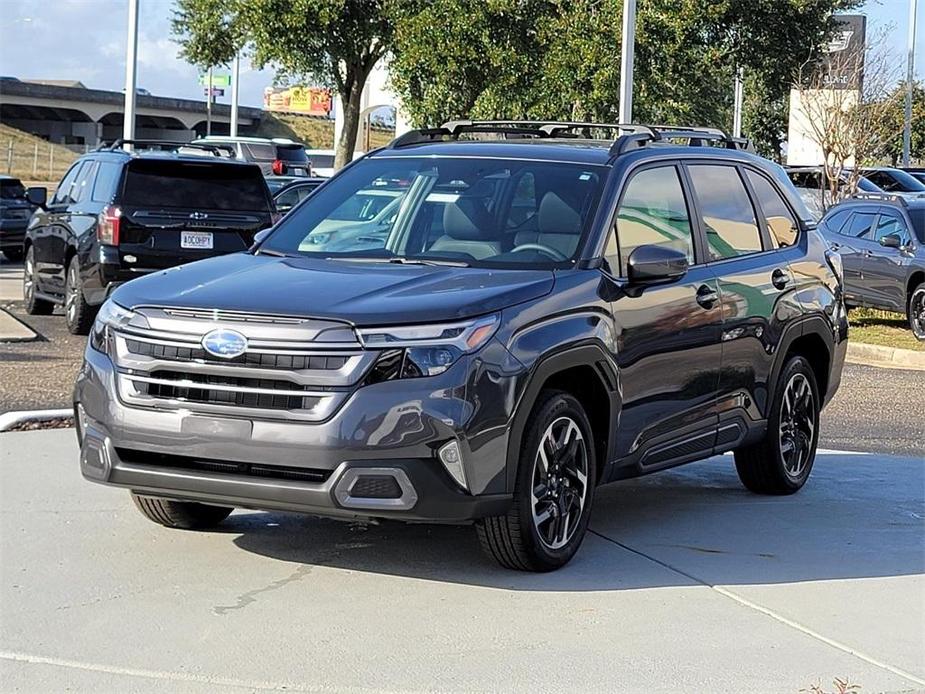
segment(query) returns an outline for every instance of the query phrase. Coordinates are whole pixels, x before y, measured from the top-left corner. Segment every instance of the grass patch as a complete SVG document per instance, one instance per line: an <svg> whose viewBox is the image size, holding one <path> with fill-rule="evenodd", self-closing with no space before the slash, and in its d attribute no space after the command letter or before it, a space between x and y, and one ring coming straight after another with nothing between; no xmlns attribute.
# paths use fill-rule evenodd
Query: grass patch
<svg viewBox="0 0 925 694"><path fill-rule="evenodd" d="M81 155L63 146L51 143L43 139L0 122L0 171L21 179L25 182L52 182L52 187L59 181L70 166ZM12 160L8 157L12 145Z"/></svg>
<svg viewBox="0 0 925 694"><path fill-rule="evenodd" d="M265 112L257 131L256 136L261 137L283 137L303 142L309 149L334 149L334 122L329 120L289 114ZM394 130L372 129L370 135L371 148L383 146L394 138ZM362 143L363 139L362 131L357 138Z"/></svg>
<svg viewBox="0 0 925 694"><path fill-rule="evenodd" d="M916 339L909 328L905 315L885 311L863 308L857 308L850 311L848 316L850 325L849 338L852 341L876 345L920 351L925 351L925 342L921 342Z"/></svg>

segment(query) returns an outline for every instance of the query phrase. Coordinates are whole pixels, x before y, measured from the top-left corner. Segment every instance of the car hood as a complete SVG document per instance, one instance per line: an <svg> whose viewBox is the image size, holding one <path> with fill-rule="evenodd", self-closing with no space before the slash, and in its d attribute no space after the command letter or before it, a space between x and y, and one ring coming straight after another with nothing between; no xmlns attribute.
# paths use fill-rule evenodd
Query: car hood
<svg viewBox="0 0 925 694"><path fill-rule="evenodd" d="M540 297L550 292L554 283L554 273L548 270L514 270L338 261L297 257L278 257L237 253L179 266L134 280L118 288L112 297L123 307L160 306L237 311L269 315L288 315L342 320L358 325L377 325L457 320L491 312Z"/></svg>

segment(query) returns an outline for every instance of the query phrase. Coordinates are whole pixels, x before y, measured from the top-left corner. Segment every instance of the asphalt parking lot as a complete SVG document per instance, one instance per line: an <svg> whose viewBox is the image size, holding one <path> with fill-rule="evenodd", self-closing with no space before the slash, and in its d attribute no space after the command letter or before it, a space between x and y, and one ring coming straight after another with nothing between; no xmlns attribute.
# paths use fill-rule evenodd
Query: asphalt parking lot
<svg viewBox="0 0 925 694"><path fill-rule="evenodd" d="M362 526L293 515L238 511L216 532L170 531L143 520L124 491L92 485L80 479L73 430L0 434L0 548L2 552L0 679L4 691L172 692L177 691L465 691L796 692L844 678L870 692L920 691L925 687L925 547L925 477L921 458L821 453L809 485L797 496L777 498L751 496L739 485L728 456L598 490L590 534L574 562L556 573L540 575L509 573L480 555L472 528L391 524Z"/></svg>

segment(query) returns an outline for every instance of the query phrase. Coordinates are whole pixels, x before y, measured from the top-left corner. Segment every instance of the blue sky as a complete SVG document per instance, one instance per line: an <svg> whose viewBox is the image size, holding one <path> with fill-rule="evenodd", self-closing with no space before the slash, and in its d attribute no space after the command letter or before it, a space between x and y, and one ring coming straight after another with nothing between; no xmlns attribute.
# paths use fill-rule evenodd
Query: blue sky
<svg viewBox="0 0 925 694"><path fill-rule="evenodd" d="M0 0L0 74L27 79L76 79L91 87L120 91L124 82L127 11L125 0ZM172 0L140 0L140 19L138 85L158 95L202 98L202 89L197 82L198 71L177 56L177 46L170 39L169 21L173 4ZM868 0L861 11L868 15L869 32L879 27L889 29L888 42L904 61L908 27L909 0ZM262 105L262 90L273 82L274 73L269 70L257 71L246 64L242 66L241 88L242 105ZM916 73L918 80L925 77L925 0L918 0Z"/></svg>

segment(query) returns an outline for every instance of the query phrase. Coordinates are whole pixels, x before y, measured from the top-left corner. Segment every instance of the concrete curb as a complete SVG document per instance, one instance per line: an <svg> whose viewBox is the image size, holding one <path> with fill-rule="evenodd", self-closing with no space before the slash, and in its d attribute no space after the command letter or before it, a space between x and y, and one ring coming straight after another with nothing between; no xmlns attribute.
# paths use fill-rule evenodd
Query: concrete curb
<svg viewBox="0 0 925 694"><path fill-rule="evenodd" d="M881 367L918 370L925 370L925 352L853 342L849 341L846 360L852 363Z"/></svg>
<svg viewBox="0 0 925 694"><path fill-rule="evenodd" d="M0 415L0 432L3 432L27 421L45 421L73 417L74 413L73 409L68 408L64 409L44 410L20 411L8 412Z"/></svg>
<svg viewBox="0 0 925 694"><path fill-rule="evenodd" d="M37 337L36 333L24 323L3 309L0 309L0 342L23 342L35 340Z"/></svg>

